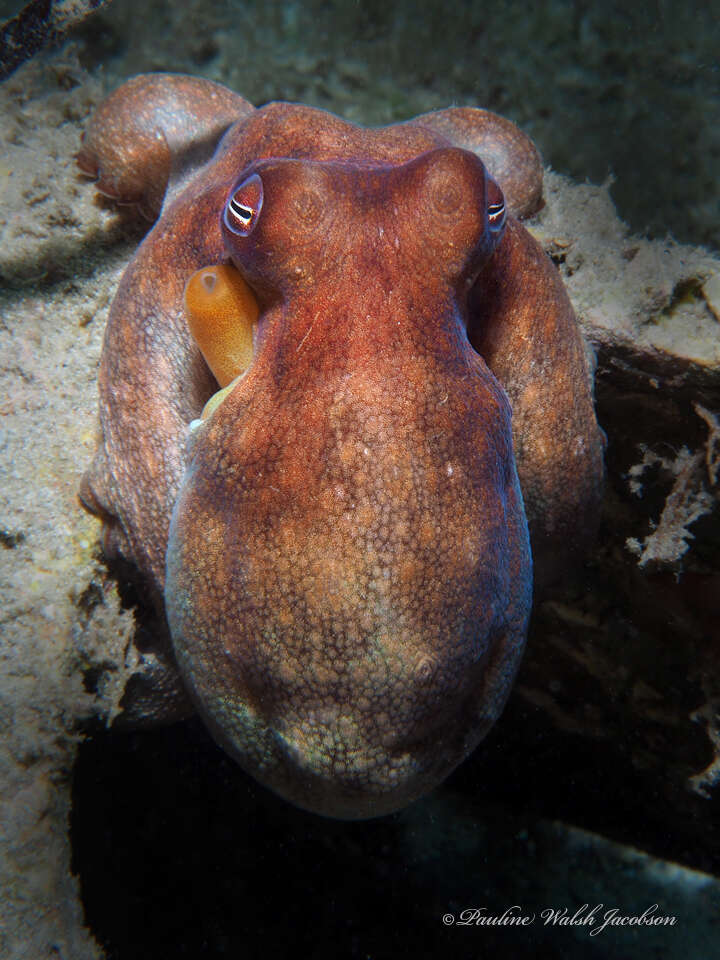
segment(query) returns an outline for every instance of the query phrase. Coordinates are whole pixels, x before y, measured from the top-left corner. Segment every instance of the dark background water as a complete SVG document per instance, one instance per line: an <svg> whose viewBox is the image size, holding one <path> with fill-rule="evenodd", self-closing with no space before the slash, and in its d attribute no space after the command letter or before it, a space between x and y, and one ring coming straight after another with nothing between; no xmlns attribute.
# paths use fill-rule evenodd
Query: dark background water
<svg viewBox="0 0 720 960"><path fill-rule="evenodd" d="M367 822L336 822L297 810L254 783L212 743L198 720L153 732L97 736L84 744L75 771L72 820L73 868L79 874L87 922L114 960L149 960L156 957L353 958L360 960L457 957L572 958L719 958L720 890L671 866L654 870L650 862L609 844L590 845L542 818L566 818L664 855L713 867L701 844L667 832L656 819L662 814L641 775L631 779L612 775L612 755L585 754L581 738L548 736L539 715L512 701L506 717L473 756L439 790L400 813ZM609 930L591 938L590 928L545 926L540 913L548 908L575 910L598 904L636 915L657 902L659 914L676 916L674 928ZM445 926L442 917L480 906L496 916L515 905L536 919L529 927ZM517 738L518 725L533 725L535 736Z"/></svg>

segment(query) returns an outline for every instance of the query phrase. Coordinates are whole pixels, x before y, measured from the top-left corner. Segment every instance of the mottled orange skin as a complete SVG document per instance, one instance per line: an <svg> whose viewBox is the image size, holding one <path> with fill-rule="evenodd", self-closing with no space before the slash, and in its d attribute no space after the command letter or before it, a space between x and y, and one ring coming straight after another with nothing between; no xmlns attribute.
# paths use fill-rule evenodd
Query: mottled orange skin
<svg viewBox="0 0 720 960"><path fill-rule="evenodd" d="M97 189L105 195L122 203L137 205L144 216L153 221L160 213L169 180L183 180L186 167L193 169L199 160L207 160L213 152L220 136L238 119L253 112L252 105L227 88L203 79L176 74L150 74L133 77L106 98L95 113L83 136L81 148L76 158L82 172L97 179Z"/></svg>
<svg viewBox="0 0 720 960"><path fill-rule="evenodd" d="M189 693L214 735L252 775L301 806L332 816L365 818L396 809L438 784L481 740L503 707L522 653L531 603L531 558L519 479L528 478L526 506L531 529L555 574L593 535L602 472L600 435L595 421L582 342L556 270L520 224L511 218L499 246L488 227L488 180L482 161L467 149L497 141L498 173L510 210L522 216L540 203L541 168L533 145L512 125L484 111L447 110L379 130L365 130L312 108L276 103L241 117L182 193L176 191L122 279L108 325L100 373L102 443L83 485L83 499L106 520L105 549L131 560L165 603L178 664ZM183 288L194 270L230 257L257 295L260 307L254 362L226 399L189 438L187 429L217 386L189 335L182 309ZM247 239L221 233L221 214L236 184L256 172L264 184L264 203L257 225ZM520 428L512 432L507 392L518 405ZM146 77L151 98L161 80ZM481 354L483 342L493 357L489 368ZM140 93L132 89L133 117Z"/></svg>

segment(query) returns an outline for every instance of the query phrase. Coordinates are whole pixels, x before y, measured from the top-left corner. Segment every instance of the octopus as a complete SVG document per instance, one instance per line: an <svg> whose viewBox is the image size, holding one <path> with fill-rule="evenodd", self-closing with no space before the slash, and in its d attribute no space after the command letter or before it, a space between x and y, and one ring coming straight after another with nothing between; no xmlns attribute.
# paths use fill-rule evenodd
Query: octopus
<svg viewBox="0 0 720 960"><path fill-rule="evenodd" d="M102 519L104 553L138 572L165 625L145 657L154 664L138 697L145 715L168 716L191 702L218 743L254 778L301 808L335 818L358 819L394 812L436 787L480 743L503 709L525 646L533 594L581 564L596 529L603 471L603 439L595 417L588 354L557 269L520 221L542 205L542 164L533 143L511 122L483 109L452 107L379 128L362 128L320 109L277 101L257 109L240 96L204 79L152 73L129 80L102 103L86 129L77 163L104 194L156 220L123 276L110 311L99 368L100 444L80 490L83 504Z"/></svg>

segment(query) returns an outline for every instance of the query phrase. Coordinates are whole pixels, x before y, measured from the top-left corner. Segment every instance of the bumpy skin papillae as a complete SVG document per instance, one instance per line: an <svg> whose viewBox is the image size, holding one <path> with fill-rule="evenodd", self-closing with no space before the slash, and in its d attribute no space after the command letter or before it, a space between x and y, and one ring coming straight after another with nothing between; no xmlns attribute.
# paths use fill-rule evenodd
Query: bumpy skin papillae
<svg viewBox="0 0 720 960"><path fill-rule="evenodd" d="M190 336L183 310L183 292L186 281L196 269L227 258L220 231L220 214L239 173L257 159L268 156L312 156L316 159L357 158L368 166L375 155L380 162L401 162L437 145L437 137L428 131L406 127L386 137L351 126L332 115L306 107L277 103L258 111L227 132L213 161L168 209L141 246L123 277L111 309L101 361L99 379L102 444L82 490L87 503L111 519L105 545L133 561L159 591L163 591L167 529L184 467L188 423L197 416L216 385ZM131 120L135 122L137 106L133 97Z"/></svg>
<svg viewBox="0 0 720 960"><path fill-rule="evenodd" d="M215 737L257 778L302 807L337 817L368 817L399 808L437 784L478 744L502 708L522 651L530 606L531 570L526 524L513 458L509 406L495 378L466 340L463 311L467 283L494 248L485 223L485 171L474 154L439 149L391 170L275 159L252 167L265 184L262 212L253 235L228 246L250 284L275 294L262 320L265 330L253 367L198 435L169 532L166 608L181 669Z"/></svg>
<svg viewBox="0 0 720 960"><path fill-rule="evenodd" d="M104 548L109 557L119 555L133 563L150 584L161 612L168 526L184 469L188 423L199 415L216 385L190 336L183 308L184 284L195 270L226 258L219 227L220 214L239 172L259 157L277 154L332 159L345 156L360 164L401 162L437 145L439 138L430 131L403 126L377 132L358 129L327 113L300 106L272 104L228 130L213 162L200 172L185 194L171 204L124 274L111 309L99 371L101 443L93 465L84 479L81 492L86 505L105 519ZM177 78L170 78L170 91L160 93L166 75L157 75L132 84L125 103L123 86L111 96L113 107L108 143L98 157L87 156L83 166L96 168L101 185L109 180L104 164L110 165L114 183L124 182L122 157L129 157L134 192L125 198L130 202L138 196L135 173L142 168L141 153L144 143L169 140L155 131L156 113L141 106L142 88L151 104L177 95ZM140 707L152 721L164 713L174 717L185 709L166 637L160 637L150 683L163 687L156 708L148 709L145 695ZM182 78L183 102L177 129L207 128L215 121L203 119L202 110L192 119L192 78ZM85 142L101 142L109 110L105 105L91 125L92 134ZM134 140L139 116L149 116L153 124L145 137ZM131 696L123 704L130 720L138 717ZM206 103L206 81L199 81L199 107ZM153 152L149 169L153 184L158 180ZM112 153L112 144L122 145L122 156ZM123 143L123 119L131 142Z"/></svg>
<svg viewBox="0 0 720 960"><path fill-rule="evenodd" d="M102 444L83 489L86 502L108 520L107 543L136 564L161 596L169 520L185 474L187 429L215 386L187 331L181 303L184 284L194 269L225 259L219 215L241 173L268 156L343 162L349 174L385 180L374 192L394 202L371 204L378 223L359 222L353 205L325 191L326 209L339 211L329 222L316 198L297 201L283 247L307 283L280 295L271 275L253 274L261 306L259 356L241 383L197 435L175 522L167 603L189 684L215 734L258 777L300 804L336 816L367 816L397 807L437 783L481 738L504 702L522 648L529 603L529 565L522 512L508 440L508 408L498 385L464 339L465 285L433 273L443 239L434 236L435 259L410 258L437 195L408 187L408 161L450 142L441 127L463 133L463 145L491 135L492 121L485 112L443 111L417 121L373 131L359 129L319 110L276 103L246 116L226 134L214 158L167 209L127 270L111 312L100 373ZM589 397L584 356L550 340L542 352L554 375ZM486 331L528 313L529 294L520 282L498 310L474 308ZM540 197L537 183L522 190L515 208L528 212ZM518 135L518 164L532 171L534 148ZM541 461L546 451L517 436L516 449ZM519 471L535 478L549 473L518 458ZM503 242L482 276L489 290ZM594 419L582 442L600 450ZM565 329L552 321L553 293L542 330ZM346 268L337 276L324 270L330 257ZM520 235L534 249L523 228L512 222L506 236ZM552 289L554 267L545 259L543 268ZM444 191L452 199L457 191L446 177ZM482 303L481 282L472 299ZM581 347L575 327L567 334Z"/></svg>
<svg viewBox="0 0 720 960"><path fill-rule="evenodd" d="M194 270L225 258L219 225L220 212L239 173L257 159L269 156L297 156L321 160L346 159L359 166L402 163L447 141L427 125L401 124L377 130L360 129L325 112L297 105L276 103L250 114L226 133L212 162L202 169L185 193L172 204L143 244L123 277L111 310L100 369L101 421L103 442L82 491L88 505L107 516L106 549L131 559L161 592L164 584L164 560L169 516L184 466L187 422L196 417L215 386L189 334L182 306L183 285ZM187 151L179 135L183 129L191 141L193 128L211 128L202 111L207 108L207 82L173 75L146 75L129 82L109 97L92 122L83 150L103 141L103 132L109 127L107 144L95 154L85 153L84 168L93 168L102 185L109 179L105 166L113 170L113 184L123 183L125 157L132 172L133 192L122 198L131 203L138 196L137 174L142 168L142 151L147 143L170 143L170 138L157 136L157 115L150 106L174 98L182 80L182 121L175 124L173 141L180 153ZM523 159L535 150L518 130L518 153ZM139 119L148 116L148 134L136 140ZM192 83L198 83L197 115L193 118ZM487 135L488 113L480 110L479 127ZM153 184L158 182L153 158L149 167ZM123 122L130 142L123 140ZM441 111L424 117L439 118ZM167 79L171 91L162 90ZM505 138L507 121L501 120Z"/></svg>
<svg viewBox="0 0 720 960"><path fill-rule="evenodd" d="M510 219L500 247L478 279L470 295L468 334L471 342L506 389L512 406L514 447L531 535L536 593L557 580L582 561L595 536L599 520L602 489L604 440L595 417L590 376L585 351L570 301L558 273L539 245L521 225Z"/></svg>
<svg viewBox="0 0 720 960"><path fill-rule="evenodd" d="M408 122L422 125L437 132L453 145L476 153L502 188L507 203L508 211L513 217L524 218L537 211L542 206L542 165L540 155L531 140L512 122L491 112L477 108L455 107L424 114Z"/></svg>
<svg viewBox="0 0 720 960"><path fill-rule="evenodd" d="M160 212L171 176L187 163L192 165L209 159L220 137L230 125L253 111L253 106L227 88L203 79L176 74L143 74L129 80L106 98L93 116L84 133L81 148L76 158L81 171L97 179L97 190L121 203L135 203L147 219L155 219Z"/></svg>

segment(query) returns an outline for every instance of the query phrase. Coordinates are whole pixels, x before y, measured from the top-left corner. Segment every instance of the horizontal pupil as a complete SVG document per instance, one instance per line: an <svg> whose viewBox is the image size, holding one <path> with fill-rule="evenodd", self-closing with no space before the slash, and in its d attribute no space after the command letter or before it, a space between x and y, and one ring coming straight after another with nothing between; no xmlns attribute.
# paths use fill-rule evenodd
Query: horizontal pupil
<svg viewBox="0 0 720 960"><path fill-rule="evenodd" d="M254 211L250 208L240 204L233 199L230 204L232 211L239 217L244 220L251 220Z"/></svg>

